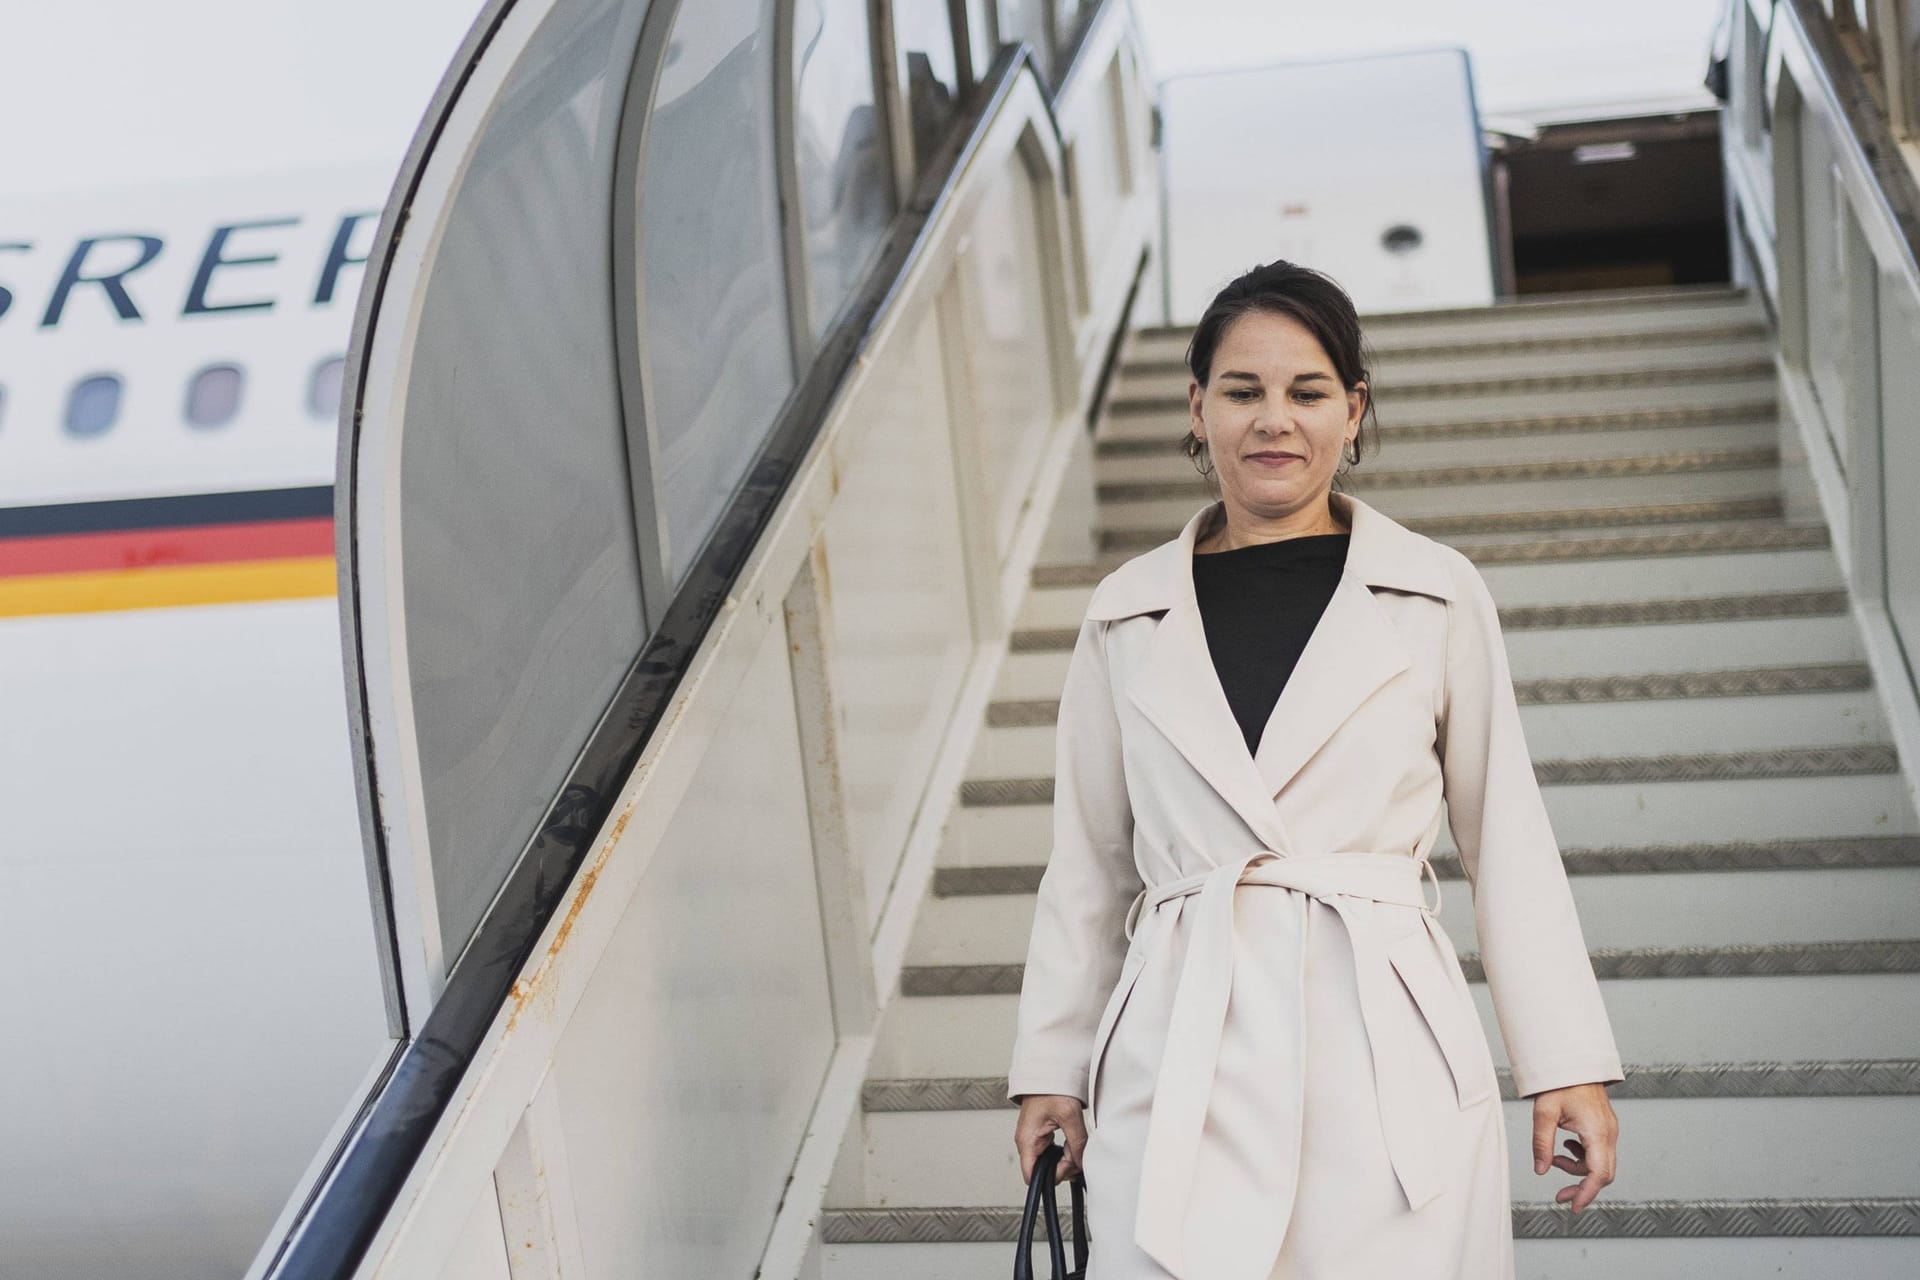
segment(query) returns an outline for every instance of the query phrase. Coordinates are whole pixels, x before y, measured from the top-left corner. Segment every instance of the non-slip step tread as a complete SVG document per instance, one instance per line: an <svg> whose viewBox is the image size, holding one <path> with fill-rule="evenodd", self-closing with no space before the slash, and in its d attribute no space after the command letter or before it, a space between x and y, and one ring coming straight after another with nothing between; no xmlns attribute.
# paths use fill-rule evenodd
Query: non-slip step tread
<svg viewBox="0 0 1920 1280"><path fill-rule="evenodd" d="M1786 525L1784 497L1777 492L1749 495L1712 496L1665 502L1592 505L1565 504L1520 510L1479 510L1437 515L1408 515L1400 524L1443 542L1458 538L1563 533L1573 530L1617 530L1665 533L1668 526L1722 525L1743 529L1765 524ZM1193 496L1197 501L1209 496L1197 490Z"/></svg>
<svg viewBox="0 0 1920 1280"><path fill-rule="evenodd" d="M1645 347L1707 346L1769 340L1770 331L1765 324L1750 318L1726 323L1693 327L1670 327L1595 334L1565 334L1553 333L1462 340L1456 343L1397 343L1387 340L1370 344L1374 356L1379 360L1468 359L1488 356ZM1131 355L1120 361L1123 374L1136 377L1185 376L1190 372L1183 358L1169 355Z"/></svg>
<svg viewBox="0 0 1920 1280"><path fill-rule="evenodd" d="M1586 413L1551 413L1474 417L1457 420L1381 424L1376 428L1384 450L1400 443L1538 435L1551 436L1681 428L1749 422L1774 423L1778 413L1777 398L1770 396L1725 403L1663 407L1638 407ZM1179 459L1179 432L1170 435L1115 432L1110 425L1095 438L1094 453L1100 459L1170 454Z"/></svg>
<svg viewBox="0 0 1920 1280"><path fill-rule="evenodd" d="M1523 705L1581 704L1664 699L1755 696L1800 693L1863 690L1873 687L1871 666L1862 662L1740 668L1726 670L1521 679L1514 682L1516 701ZM996 700L988 705L985 721L987 729L1051 726L1057 724L1059 699Z"/></svg>
<svg viewBox="0 0 1920 1280"><path fill-rule="evenodd" d="M1651 319L1670 309L1752 308L1756 299L1751 287L1725 282L1693 283L1625 286L1592 290L1568 290L1505 296L1488 303L1447 307L1360 313L1361 326L1370 331L1440 322L1469 326L1478 320L1511 316L1529 318L1562 313L1578 315L1642 309ZM1193 323L1137 326L1130 331L1141 338L1191 335Z"/></svg>
<svg viewBox="0 0 1920 1280"><path fill-rule="evenodd" d="M1515 1238L1619 1237L1920 1236L1920 1197L1881 1197L1610 1200L1604 1193L1576 1215L1566 1206L1517 1201L1512 1208ZM934 1207L836 1208L821 1211L822 1240L828 1243L943 1243L952 1241L1017 1242L1024 1210L1019 1208ZM1073 1239L1069 1196L1061 1188L1059 1229L1064 1239Z"/></svg>
<svg viewBox="0 0 1920 1280"><path fill-rule="evenodd" d="M1534 761L1535 776L1543 786L1632 782L1693 782L1709 780L1841 776L1898 773L1897 747L1883 742L1744 751L1544 759ZM962 807L1051 804L1055 779L1042 777L980 777L964 779L959 790Z"/></svg>
<svg viewBox="0 0 1920 1280"><path fill-rule="evenodd" d="M1796 1061L1755 1061L1699 1063L1623 1063L1626 1079L1606 1086L1612 1098L1704 1098L1920 1096L1920 1058ZM1007 1097L1008 1081L1005 1076L874 1078L863 1084L862 1109L867 1112L969 1111L1018 1109ZM1504 1100L1518 1099L1510 1067L1498 1067L1499 1096Z"/></svg>
<svg viewBox="0 0 1920 1280"><path fill-rule="evenodd" d="M1599 602L1498 606L1498 618L1503 632L1594 627L1706 622L1728 622L1847 614L1851 608L1845 590L1817 589L1800 591L1776 591ZM1008 642L1011 653L1072 649L1078 627L1016 628ZM1082 591L1096 584L1105 571L1089 566L1054 566L1060 571L1032 584L1035 591Z"/></svg>
<svg viewBox="0 0 1920 1280"><path fill-rule="evenodd" d="M1778 467L1779 455L1777 445L1725 448L1464 464L1455 466L1369 469L1365 480L1372 489L1420 488L1562 479L1603 479ZM1096 498L1102 505L1188 497L1201 502L1213 496L1212 482L1196 473L1183 477L1176 474L1166 479L1103 482L1096 485ZM1753 505L1766 502L1765 497L1738 500Z"/></svg>
<svg viewBox="0 0 1920 1280"><path fill-rule="evenodd" d="M1834 870L1920 866L1920 836L1900 835L1645 846L1563 847L1562 863L1568 875L1628 875L1738 871ZM932 892L934 898L1030 894L1036 892L1045 864L1001 864L996 865L936 867ZM1465 880L1464 870L1457 851L1431 853L1428 862L1440 880Z"/></svg>
<svg viewBox="0 0 1920 1280"><path fill-rule="evenodd" d="M1593 948L1588 953L1595 976L1600 980L1693 977L1812 976L1839 974L1920 974L1920 937L1832 942ZM1024 967L1021 963L903 965L899 978L902 996L967 996L1018 995L1021 989ZM1486 981L1481 958L1477 952L1459 952L1459 964L1470 984Z"/></svg>
<svg viewBox="0 0 1920 1280"><path fill-rule="evenodd" d="M1830 546L1830 534L1824 524L1800 525L1766 521L1731 523L1724 527L1639 534L1612 534L1572 538L1544 538L1521 542L1473 544L1457 548L1477 565L1579 560L1681 556L1723 552L1756 552ZM1179 526L1130 529L1100 527L1096 542L1104 553L1148 550L1179 535ZM1132 557L1122 554L1104 565L1102 575ZM1412 529L1418 521L1401 521Z"/></svg>
<svg viewBox="0 0 1920 1280"><path fill-rule="evenodd" d="M1393 396L1401 402L1417 398L1463 398L1475 395L1495 395L1603 389L1627 386L1674 385L1770 375L1775 371L1771 356L1762 358L1731 359L1690 365L1508 375L1501 377L1464 377L1444 380L1396 381L1391 388ZM1184 391L1177 393L1117 395L1109 403L1109 413L1134 414L1185 408L1189 402Z"/></svg>

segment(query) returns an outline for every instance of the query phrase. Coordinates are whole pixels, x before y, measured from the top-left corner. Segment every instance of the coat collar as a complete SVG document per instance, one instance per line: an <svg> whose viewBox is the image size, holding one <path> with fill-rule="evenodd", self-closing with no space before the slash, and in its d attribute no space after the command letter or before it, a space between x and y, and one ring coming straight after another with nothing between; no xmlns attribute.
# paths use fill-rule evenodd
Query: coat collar
<svg viewBox="0 0 1920 1280"><path fill-rule="evenodd" d="M1126 685L1128 696L1275 852L1293 853L1273 799L1375 689L1412 665L1395 623L1374 599L1374 587L1452 599L1456 591L1437 544L1352 495L1334 492L1329 501L1352 526L1347 558L1336 588L1272 712L1255 755L1250 756L1209 654L1192 577L1193 546L1224 518L1224 503L1217 500L1194 514L1175 537L1117 567L1096 586L1086 617L1111 621L1141 613L1162 612L1140 666Z"/></svg>

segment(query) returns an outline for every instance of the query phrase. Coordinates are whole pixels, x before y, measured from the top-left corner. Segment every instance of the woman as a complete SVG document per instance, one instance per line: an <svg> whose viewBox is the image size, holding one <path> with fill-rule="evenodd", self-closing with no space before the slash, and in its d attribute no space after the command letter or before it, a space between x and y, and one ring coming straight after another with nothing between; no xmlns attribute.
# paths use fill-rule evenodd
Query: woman
<svg viewBox="0 0 1920 1280"><path fill-rule="evenodd" d="M1052 855L1040 885L1008 1080L1023 1178L1057 1130L1067 1142L1058 1177L1086 1171L1091 1280L1176 1276L1183 1280L1491 1280L1514 1275L1505 1133L1492 1057L1455 952L1437 918L1439 880L1427 864L1445 809L1472 891L1480 950L1518 1095L1533 1099L1533 1168L1580 1175L1555 1193L1578 1214L1613 1179L1617 1123L1604 1085L1625 1078L1524 738L1494 601L1472 561L1331 486L1343 460L1356 462L1370 393L1352 301L1323 273L1277 261L1236 279L1210 304L1189 345L1190 456L1208 458L1222 494L1169 541L1108 573L1090 597L1059 703ZM1579 1135L1553 1154L1557 1127Z"/></svg>

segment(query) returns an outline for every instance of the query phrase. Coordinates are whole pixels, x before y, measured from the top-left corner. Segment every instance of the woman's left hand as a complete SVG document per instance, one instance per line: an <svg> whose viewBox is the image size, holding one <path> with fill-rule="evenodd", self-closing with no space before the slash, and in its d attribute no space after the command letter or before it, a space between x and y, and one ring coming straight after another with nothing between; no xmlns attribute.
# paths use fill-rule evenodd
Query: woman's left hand
<svg viewBox="0 0 1920 1280"><path fill-rule="evenodd" d="M1616 1145L1619 1126L1604 1083L1585 1083L1546 1091L1533 1095L1533 1139L1534 1173L1544 1175L1549 1165L1582 1176L1580 1184L1560 1188L1555 1194L1556 1202L1571 1202L1573 1213L1578 1214L1615 1178ZM1572 1154L1553 1154L1556 1130L1563 1126L1579 1136L1566 1141Z"/></svg>

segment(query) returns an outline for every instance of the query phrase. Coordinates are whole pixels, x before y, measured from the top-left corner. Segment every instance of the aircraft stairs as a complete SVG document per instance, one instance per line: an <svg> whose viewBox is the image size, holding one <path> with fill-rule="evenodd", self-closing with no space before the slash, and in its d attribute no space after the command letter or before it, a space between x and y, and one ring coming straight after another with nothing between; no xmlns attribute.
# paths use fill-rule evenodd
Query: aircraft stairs
<svg viewBox="0 0 1920 1280"><path fill-rule="evenodd" d="M1622 1125L1617 1179L1576 1219L1552 1195L1577 1177L1531 1172L1531 1104L1516 1098L1476 953L1472 904L1449 833L1440 837L1441 919L1458 947L1501 1071L1521 1276L1887 1276L1920 1274L1920 927L1920 831L1825 523L1790 517L1767 317L1749 289L1693 288L1520 302L1488 309L1362 317L1378 361L1382 449L1353 471L1350 489L1399 520L1469 553L1498 599L1523 719L1628 1075L1609 1089ZM1005 1274L1023 1195L1004 1076L1038 881L1049 851L1055 701L1092 586L1114 565L1172 535L1211 492L1174 445L1185 429L1184 330L1132 332L1095 440L1090 475L1069 476L1056 518L1085 521L1075 492L1094 493L1091 558L1034 568L869 1067L860 1112L843 1141L823 1220L822 1277L851 1280L910 1274L929 1280Z"/></svg>

